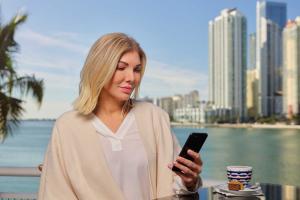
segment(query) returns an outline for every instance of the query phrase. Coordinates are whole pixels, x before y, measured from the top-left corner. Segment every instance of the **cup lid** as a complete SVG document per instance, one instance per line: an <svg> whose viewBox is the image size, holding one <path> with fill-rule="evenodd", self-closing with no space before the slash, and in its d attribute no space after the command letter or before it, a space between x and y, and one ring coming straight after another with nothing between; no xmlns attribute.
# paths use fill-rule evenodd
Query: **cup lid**
<svg viewBox="0 0 300 200"><path fill-rule="evenodd" d="M248 171L252 171L252 167L250 166L227 166L227 170L230 171L235 171L239 172Z"/></svg>

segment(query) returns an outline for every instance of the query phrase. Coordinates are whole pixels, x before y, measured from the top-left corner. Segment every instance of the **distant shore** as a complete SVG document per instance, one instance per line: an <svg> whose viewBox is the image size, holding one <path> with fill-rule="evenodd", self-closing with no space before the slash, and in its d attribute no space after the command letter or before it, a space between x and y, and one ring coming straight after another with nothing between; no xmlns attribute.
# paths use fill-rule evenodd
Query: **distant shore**
<svg viewBox="0 0 300 200"><path fill-rule="evenodd" d="M250 124L246 123L236 124L204 124L185 122L186 123L175 122L171 122L171 126L180 127L189 127L202 128L209 127L228 128L248 128L267 129L299 129L300 131L300 125L295 125L277 124Z"/></svg>

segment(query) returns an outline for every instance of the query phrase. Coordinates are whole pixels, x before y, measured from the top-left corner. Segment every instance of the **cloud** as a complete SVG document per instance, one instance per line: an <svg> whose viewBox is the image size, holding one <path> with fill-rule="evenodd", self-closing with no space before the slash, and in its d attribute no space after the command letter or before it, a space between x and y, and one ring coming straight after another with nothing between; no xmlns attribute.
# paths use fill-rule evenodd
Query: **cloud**
<svg viewBox="0 0 300 200"><path fill-rule="evenodd" d="M58 118L61 114L67 111L72 109L72 102L57 101L53 101L43 102L43 103L40 109L38 107L33 100L29 101L25 101L27 102L22 105L25 107L26 111L24 114L24 119L42 119L49 118L54 119Z"/></svg>
<svg viewBox="0 0 300 200"><path fill-rule="evenodd" d="M69 89L73 90L78 88L79 80L79 74L76 78L75 76L70 74L53 73L39 72L41 71L34 72L30 70L24 69L20 70L18 70L19 75L23 75L27 74L28 75L34 74L38 79L43 79L46 87L47 88L56 89L54 88L61 89Z"/></svg>
<svg viewBox="0 0 300 200"><path fill-rule="evenodd" d="M23 99L25 100L24 106L26 111L23 116L24 119L33 118L56 118L64 112L69 110L73 107L71 105L78 93L79 77L74 76L74 75L58 73L34 72L30 70L19 70L18 72L20 75L29 74L29 75L34 73L38 79L43 79L45 86L43 102L41 107L39 110L34 100L29 96Z"/></svg>
<svg viewBox="0 0 300 200"><path fill-rule="evenodd" d="M44 46L53 47L57 47L65 49L70 51L75 52L86 55L88 51L88 48L82 45L71 42L63 38L56 36L50 36L39 33L29 29L26 29L24 30L18 34L18 37L22 39L28 40L34 43L34 44L38 44ZM76 35L75 32L74 35ZM70 34L72 33L67 33Z"/></svg>
<svg viewBox="0 0 300 200"><path fill-rule="evenodd" d="M208 78L206 73L199 71L187 68L188 67L182 67L171 65L158 61L150 60L147 66L144 78L142 85L142 89L141 93L150 97L153 96L157 97L162 96L167 96L177 94L185 94L193 90L199 90L201 99L206 99L208 95Z"/></svg>
<svg viewBox="0 0 300 200"><path fill-rule="evenodd" d="M59 31L52 34L52 36L55 36L53 37L58 38L70 41L71 40L78 41L79 37L79 34L78 33L70 32Z"/></svg>
<svg viewBox="0 0 300 200"><path fill-rule="evenodd" d="M26 54L23 54L16 56L18 65L22 67L22 68L38 70L38 71L42 71L45 69L49 69L61 71L68 71L68 72L76 70L76 71L81 69L82 65L79 61L72 59L65 58L61 58L53 59L53 55L51 59L51 55L46 57L37 53L34 58L30 55Z"/></svg>

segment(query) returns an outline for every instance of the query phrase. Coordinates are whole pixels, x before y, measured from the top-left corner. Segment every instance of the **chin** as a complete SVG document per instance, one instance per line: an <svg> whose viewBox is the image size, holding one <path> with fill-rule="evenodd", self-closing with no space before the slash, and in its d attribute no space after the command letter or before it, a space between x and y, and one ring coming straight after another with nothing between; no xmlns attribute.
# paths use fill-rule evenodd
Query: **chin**
<svg viewBox="0 0 300 200"><path fill-rule="evenodd" d="M127 95L125 94L116 98L120 101L127 101L130 97L130 95Z"/></svg>

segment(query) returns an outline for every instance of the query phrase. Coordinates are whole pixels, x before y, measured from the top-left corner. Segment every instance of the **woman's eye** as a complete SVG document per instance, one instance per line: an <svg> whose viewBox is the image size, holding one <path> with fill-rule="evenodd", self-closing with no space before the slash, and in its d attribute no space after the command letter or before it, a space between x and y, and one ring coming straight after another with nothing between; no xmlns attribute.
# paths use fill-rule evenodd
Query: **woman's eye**
<svg viewBox="0 0 300 200"><path fill-rule="evenodd" d="M139 67L137 68L135 68L134 71L137 72L141 72L141 68Z"/></svg>
<svg viewBox="0 0 300 200"><path fill-rule="evenodd" d="M118 65L117 70L123 71L125 68L126 67L119 66Z"/></svg>

